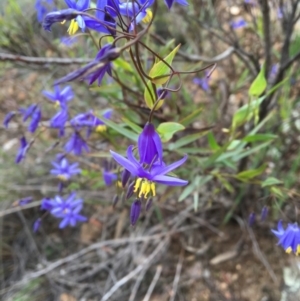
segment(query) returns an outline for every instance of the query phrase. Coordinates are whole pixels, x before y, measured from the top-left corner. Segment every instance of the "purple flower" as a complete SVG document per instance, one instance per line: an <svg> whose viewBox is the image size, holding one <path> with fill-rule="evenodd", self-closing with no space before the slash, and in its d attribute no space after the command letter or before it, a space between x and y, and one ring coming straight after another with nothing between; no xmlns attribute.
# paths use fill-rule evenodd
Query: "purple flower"
<svg viewBox="0 0 300 301"><path fill-rule="evenodd" d="M31 121L28 127L29 132L34 133L38 126L42 116L41 113L41 111L37 104L32 104L26 109L22 108L19 110L22 115L23 115L23 119L24 123L28 118L31 118Z"/></svg>
<svg viewBox="0 0 300 301"><path fill-rule="evenodd" d="M210 90L209 83L209 78L207 77L208 73L209 72L205 72L205 76L202 78L195 77L193 80L193 83L199 86L206 92Z"/></svg>
<svg viewBox="0 0 300 301"><path fill-rule="evenodd" d="M65 87L61 90L59 86L57 85L54 86L54 90L53 92L47 91L42 91L43 95L49 99L49 100L62 107L65 107L66 103L70 101L74 96L71 86L67 86Z"/></svg>
<svg viewBox="0 0 300 301"><path fill-rule="evenodd" d="M78 167L79 164L77 163L69 164L68 160L65 158L64 158L58 162L53 161L52 164L54 168L50 172L51 174L56 176L62 181L67 181L74 175L81 173L81 171Z"/></svg>
<svg viewBox="0 0 300 301"><path fill-rule="evenodd" d="M103 179L105 183L106 186L110 186L111 184L117 180L117 175L114 173L110 171L104 171L103 174Z"/></svg>
<svg viewBox="0 0 300 301"><path fill-rule="evenodd" d="M61 196L57 196L53 199L50 201L52 208L51 207L50 212L54 217L58 218L62 218L61 223L60 221L59 227L60 229L64 228L69 225L74 226L75 226L77 222L83 222L87 220L87 218L79 214L83 206L83 200L81 199L76 199L76 194L77 193L73 192L65 199L64 200Z"/></svg>
<svg viewBox="0 0 300 301"><path fill-rule="evenodd" d="M131 207L130 216L131 225L134 226L138 220L139 216L140 216L141 208L141 201L138 199L137 199L132 203Z"/></svg>
<svg viewBox="0 0 300 301"><path fill-rule="evenodd" d="M50 10L55 10L55 9L54 5L53 0L36 0L35 7L37 15L37 18L38 22L42 22L44 18L44 17Z"/></svg>
<svg viewBox="0 0 300 301"><path fill-rule="evenodd" d="M118 11L118 7L116 3L117 2L118 4L118 1L110 0L97 0L97 4L96 5L97 9L95 15L97 19L97 21L91 18L83 16L86 26L96 31L113 35L115 35L116 21L112 18L117 16L116 11Z"/></svg>
<svg viewBox="0 0 300 301"><path fill-rule="evenodd" d="M85 66L72 72L54 82L55 84L59 84L72 81L78 79L88 79L92 83L98 78L99 85L105 73L106 72L111 73L111 62L119 57L121 52L120 48L114 47L110 44L103 47L99 52L96 58Z"/></svg>
<svg viewBox="0 0 300 301"><path fill-rule="evenodd" d="M41 226L41 222L42 222L41 218L37 219L34 223L33 228L34 233L36 233L40 227Z"/></svg>
<svg viewBox="0 0 300 301"><path fill-rule="evenodd" d="M121 179L122 187L124 188L129 180L131 176L131 173L126 169L125 168L122 172Z"/></svg>
<svg viewBox="0 0 300 301"><path fill-rule="evenodd" d="M237 29L242 28L247 26L247 22L243 19L242 18L236 21L233 21L229 24L233 27L231 28Z"/></svg>
<svg viewBox="0 0 300 301"><path fill-rule="evenodd" d="M44 198L43 200L42 198L41 204L41 208L39 209L44 210L50 211L52 208L52 202L50 198Z"/></svg>
<svg viewBox="0 0 300 301"><path fill-rule="evenodd" d="M80 16L80 11L79 11L72 9L63 9L65 10L61 10L57 11L48 13L45 17L42 25L45 31L51 31L51 26L55 23L59 22L63 22L67 20L71 20L73 21L71 29L74 30L76 29L76 25L77 23L73 20L76 18L79 16Z"/></svg>
<svg viewBox="0 0 300 301"><path fill-rule="evenodd" d="M73 152L73 154L78 156L81 155L82 151L84 150L87 152L89 152L89 148L86 142L81 138L80 134L76 131L75 131L65 145L65 150L68 154L69 153Z"/></svg>
<svg viewBox="0 0 300 301"><path fill-rule="evenodd" d="M16 163L18 164L19 163L24 159L29 146L27 143L26 139L24 136L20 138L20 147L16 157L15 162Z"/></svg>
<svg viewBox="0 0 300 301"><path fill-rule="evenodd" d="M255 213L251 213L249 216L248 221L249 226L253 226L253 225L255 222L256 218L256 214Z"/></svg>
<svg viewBox="0 0 300 301"><path fill-rule="evenodd" d="M127 150L127 158L124 157L112 151L110 151L114 159L122 166L130 172L132 176L137 177L135 184L134 190L138 195L140 199L143 195L146 199L148 195L151 191L152 196L156 195L155 183L163 184L170 186L183 186L188 184L188 181L173 177L167 176L165 175L183 164L186 160L188 156L185 156L180 160L168 166L162 163L160 164L154 164L146 168L143 163L139 163L136 159L133 154L133 146L129 146Z"/></svg>
<svg viewBox="0 0 300 301"><path fill-rule="evenodd" d="M59 135L61 138L64 134L64 129L65 125L68 120L68 110L67 106L63 106L61 110L54 115L50 120L50 126L53 128L58 128L59 130Z"/></svg>
<svg viewBox="0 0 300 301"><path fill-rule="evenodd" d="M3 124L5 128L8 128L9 123L16 114L16 113L12 111L13 112L10 112L7 114L6 115L4 118Z"/></svg>
<svg viewBox="0 0 300 301"><path fill-rule="evenodd" d="M101 83L103 78L106 73L112 76L112 63L109 61L101 67L96 70L89 75L86 79L88 80L89 84L90 85L96 81L97 79L98 85L99 87ZM110 50L113 49L113 45L111 44L106 44L105 46L101 48L97 55L95 59L96 62L101 62L101 61Z"/></svg>
<svg viewBox="0 0 300 301"><path fill-rule="evenodd" d="M31 121L28 127L28 131L32 133L34 133L36 130L42 117L41 111L39 107L37 107L31 116Z"/></svg>
<svg viewBox="0 0 300 301"><path fill-rule="evenodd" d="M33 198L30 196L23 198L18 201L18 205L21 206L27 205L28 203L32 202Z"/></svg>
<svg viewBox="0 0 300 301"><path fill-rule="evenodd" d="M287 228L285 230L282 225L281 219L278 223L277 230L272 230L273 234L279 239L278 244L282 246L283 248L288 254L292 252L299 256L300 253L300 230L297 224L297 223L292 224L288 224Z"/></svg>
<svg viewBox="0 0 300 301"><path fill-rule="evenodd" d="M170 10L173 4L174 3L178 3L179 5L186 6L188 5L188 2L185 0L165 0L165 3Z"/></svg>
<svg viewBox="0 0 300 301"><path fill-rule="evenodd" d="M140 163L144 163L149 164L156 162L154 161L162 162L162 154L163 152L162 147L162 143L160 137L156 131L154 125L151 123L147 123L138 138L138 148L140 159Z"/></svg>

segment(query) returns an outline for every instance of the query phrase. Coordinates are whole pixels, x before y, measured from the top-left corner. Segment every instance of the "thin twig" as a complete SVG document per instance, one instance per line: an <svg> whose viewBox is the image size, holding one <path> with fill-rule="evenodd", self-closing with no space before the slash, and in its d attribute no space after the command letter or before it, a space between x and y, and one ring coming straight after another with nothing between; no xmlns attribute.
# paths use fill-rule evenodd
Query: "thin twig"
<svg viewBox="0 0 300 301"><path fill-rule="evenodd" d="M84 58L71 58L43 57L31 57L19 55L10 54L6 53L0 53L0 61L12 61L25 63L30 64L36 64L40 65L47 64L58 64L62 65L79 64L83 64L91 62L94 59Z"/></svg>
<svg viewBox="0 0 300 301"><path fill-rule="evenodd" d="M173 285L171 293L171 296L169 301L174 301L177 292L178 284L180 279L181 269L182 271L182 266L184 258L184 249L182 249L180 255L178 263L176 269L176 273L174 278Z"/></svg>
<svg viewBox="0 0 300 301"><path fill-rule="evenodd" d="M157 266L155 275L154 276L151 283L143 300L144 301L149 301L149 300L154 289L158 280L159 280L162 270L162 266L160 265L158 266Z"/></svg>
<svg viewBox="0 0 300 301"><path fill-rule="evenodd" d="M160 243L154 251L143 263L139 265L132 271L124 277L117 282L102 298L101 301L105 301L109 300L112 295L121 287L134 277L146 267L150 265L153 260L159 253L168 241L168 239L165 239Z"/></svg>

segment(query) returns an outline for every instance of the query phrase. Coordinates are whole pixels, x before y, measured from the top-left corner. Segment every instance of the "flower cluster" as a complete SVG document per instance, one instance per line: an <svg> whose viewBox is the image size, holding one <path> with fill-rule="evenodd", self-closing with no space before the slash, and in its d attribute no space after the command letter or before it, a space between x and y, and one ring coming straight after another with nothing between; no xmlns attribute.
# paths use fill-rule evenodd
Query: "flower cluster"
<svg viewBox="0 0 300 301"><path fill-rule="evenodd" d="M56 8L57 1L49 0L36 0L35 7L38 20L46 31L50 31L55 23L68 23L67 33L73 37L79 30L88 33L97 47L94 58L81 67L59 79L55 80L51 89L42 91L43 100L53 105L49 108L44 106L43 102L35 103L8 113L4 120L4 125L7 129L14 118L22 127L22 135L20 139L20 146L16 156L16 163L23 162L29 150L42 133L48 130L57 134L58 142L49 148L51 152L57 147L61 147L52 163L50 173L58 184L57 193L53 196L43 199L40 209L60 220L59 227L74 226L79 222L84 222L87 218L80 214L83 206L83 200L76 197L77 192L70 188L69 184L72 179L80 174L84 174L73 156L81 156L92 149L89 141L94 137L108 137L106 121L111 118L113 110L108 108L101 114L92 109L81 111L75 109L73 99L75 95L71 86L65 84L77 80L86 81L88 85L96 84L101 85L104 77L108 76L110 80L120 81L117 70L122 64L121 59L116 62L125 50L129 51L135 67L142 69L138 51L132 52L134 44L142 43L141 38L152 24L158 2L154 0L138 0L134 1L112 0L97 0L95 4L88 0L65 0L62 9ZM114 206L120 198L119 191L123 188L124 196L127 200L135 196L131 206L131 225L137 224L143 203L147 211L150 207L156 194L156 186L159 184L171 186L184 186L189 182L169 174L186 161L187 156L169 165L165 163L161 139L152 122L155 106L150 111L148 120L138 138L137 146L128 145L126 157L113 151L109 151L113 160L105 159L99 169L102 173L103 181L106 186L111 186L116 183L117 193L113 201ZM153 82L153 101L157 101L157 109L168 96L170 91L163 75L156 86ZM185 0L165 0L166 7L170 10L174 3L185 6L189 4ZM34 230L37 231L46 213L34 223ZM22 199L19 204L25 204L32 199ZM137 74L141 77L146 73L141 69ZM98 33L102 34L98 42L96 37ZM108 41L102 45L103 36Z"/></svg>

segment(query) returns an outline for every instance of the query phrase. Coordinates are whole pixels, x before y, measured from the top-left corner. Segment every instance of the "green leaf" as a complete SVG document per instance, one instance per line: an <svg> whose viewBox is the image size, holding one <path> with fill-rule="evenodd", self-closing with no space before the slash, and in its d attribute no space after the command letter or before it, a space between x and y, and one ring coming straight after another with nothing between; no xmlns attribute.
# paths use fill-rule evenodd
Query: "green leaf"
<svg viewBox="0 0 300 301"><path fill-rule="evenodd" d="M174 150L191 143L197 140L202 137L208 133L208 131L204 131L206 132L203 132L187 135L181 138L174 143L169 144L169 150Z"/></svg>
<svg viewBox="0 0 300 301"><path fill-rule="evenodd" d="M106 119L101 116L101 120L109 127L110 127L122 135L134 141L135 142L137 142L138 138L138 135L136 133L124 128L124 127L121 126L108 119Z"/></svg>
<svg viewBox="0 0 300 301"><path fill-rule="evenodd" d="M249 135L243 138L242 141L248 142L265 141L273 140L277 138L279 136L272 134L257 134L253 135Z"/></svg>
<svg viewBox="0 0 300 301"><path fill-rule="evenodd" d="M215 151L219 150L220 148L220 147L215 139L215 138L212 132L209 132L207 136L209 145L212 150Z"/></svg>
<svg viewBox="0 0 300 301"><path fill-rule="evenodd" d="M199 108L194 111L189 115L185 117L179 121L182 125L187 126L191 123L199 116L203 109L203 107L201 107Z"/></svg>
<svg viewBox="0 0 300 301"><path fill-rule="evenodd" d="M232 127L235 128L241 125L250 120L253 116L255 112L259 107L262 102L265 98L265 96L263 96L256 100L253 100L248 103L244 105L236 111L233 117L232 123Z"/></svg>
<svg viewBox="0 0 300 301"><path fill-rule="evenodd" d="M128 119L123 117L122 120L133 130L137 133L140 134L142 132L142 128L137 125L133 122L129 120Z"/></svg>
<svg viewBox="0 0 300 301"><path fill-rule="evenodd" d="M271 186L276 185L283 184L283 182L274 177L268 177L266 180L261 183L261 187Z"/></svg>
<svg viewBox="0 0 300 301"><path fill-rule="evenodd" d="M153 85L151 81L147 81L146 85L144 92L144 96L145 102L148 107L148 108L152 109L156 100L156 92L153 87ZM161 104L156 106L156 111L162 105L163 101L162 102Z"/></svg>
<svg viewBox="0 0 300 301"><path fill-rule="evenodd" d="M236 178L243 181L251 179L262 174L265 170L267 166L266 162L265 164L256 169L244 171L239 173L235 176Z"/></svg>
<svg viewBox="0 0 300 301"><path fill-rule="evenodd" d="M251 85L249 91L249 95L255 97L259 97L265 90L267 86L267 81L265 77L265 65L264 63L259 73Z"/></svg>
<svg viewBox="0 0 300 301"><path fill-rule="evenodd" d="M166 123L162 123L157 127L157 131L160 135L163 142L166 142L170 140L176 132L180 131L185 129L186 128L182 125L178 123L174 122L164 122Z"/></svg>
<svg viewBox="0 0 300 301"><path fill-rule="evenodd" d="M123 59L119 57L118 59L114 60L114 65L115 65L119 68L123 70L129 71L129 72L133 73L133 69L131 65L128 62Z"/></svg>
<svg viewBox="0 0 300 301"><path fill-rule="evenodd" d="M149 73L149 77L150 77L153 79L151 80L154 84L161 85L167 82L168 78L168 74L170 73L170 68L164 63L166 62L170 65L171 65L174 58L178 50L179 50L180 44L170 53L164 59L164 61L158 61L160 62L154 64Z"/></svg>

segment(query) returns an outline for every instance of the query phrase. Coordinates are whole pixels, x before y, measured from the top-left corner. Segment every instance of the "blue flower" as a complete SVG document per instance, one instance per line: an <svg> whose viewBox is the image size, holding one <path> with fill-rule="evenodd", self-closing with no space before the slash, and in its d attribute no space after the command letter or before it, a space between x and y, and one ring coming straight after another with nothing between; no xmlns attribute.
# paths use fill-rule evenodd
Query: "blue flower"
<svg viewBox="0 0 300 301"><path fill-rule="evenodd" d="M9 112L9 113L5 115L4 119L3 124L5 128L8 128L9 123L16 114L14 111L13 111Z"/></svg>
<svg viewBox="0 0 300 301"><path fill-rule="evenodd" d="M187 6L188 4L189 3L185 0L165 0L165 3L170 10L171 8L173 4L173 3L177 3L183 6Z"/></svg>
<svg viewBox="0 0 300 301"><path fill-rule="evenodd" d="M95 131L99 133L106 131L107 128L104 122L99 118L93 114L92 115L92 126L95 130ZM106 119L110 119L113 111L112 109L108 109L101 115Z"/></svg>
<svg viewBox="0 0 300 301"><path fill-rule="evenodd" d="M115 35L116 22L113 18L117 16L116 11L118 11L118 8L114 0L110 1L111 0L98 0L96 6L97 10L96 11L95 16L97 19L97 21L91 18L87 17L84 16L84 18L86 26L96 31L113 35Z"/></svg>
<svg viewBox="0 0 300 301"><path fill-rule="evenodd" d="M188 184L188 181L173 177L167 176L165 175L183 164L186 160L188 156L185 156L180 160L168 166L162 163L160 164L154 164L151 166L145 167L145 165L137 161L133 154L133 146L129 146L127 150L127 158L124 157L112 151L110 151L113 157L116 161L118 163L130 172L132 176L137 177L135 184L134 193L135 191L140 199L143 195L146 199L148 195L151 191L152 197L156 195L155 183L163 184L170 186L183 186Z"/></svg>
<svg viewBox="0 0 300 301"><path fill-rule="evenodd" d="M98 78L99 85L105 73L106 72L111 73L111 62L119 57L121 53L121 48L113 47L111 44L107 44L100 50L96 58L85 66L72 72L61 78L56 81L55 84L59 84L72 81L78 79L90 79L90 84ZM95 78L91 81L91 77Z"/></svg>
<svg viewBox="0 0 300 301"><path fill-rule="evenodd" d="M42 198L41 204L41 208L39 209L44 210L50 211L52 208L52 203L50 198L44 198L43 200Z"/></svg>
<svg viewBox="0 0 300 301"><path fill-rule="evenodd" d="M50 9L53 10L55 10L53 0L36 0L35 4L35 8L37 13L37 18L38 22L42 22L44 18L44 16L48 13Z"/></svg>
<svg viewBox="0 0 300 301"><path fill-rule="evenodd" d="M163 152L162 147L162 143L160 137L156 131L154 125L151 123L147 123L138 138L138 148L140 159L140 163L152 164L156 161L160 162L161 164L162 160L162 154Z"/></svg>
<svg viewBox="0 0 300 301"><path fill-rule="evenodd" d="M79 16L80 16L80 12L76 10L72 9L63 9L65 10L61 10L53 12L48 13L45 17L42 25L45 31L51 31L51 27L54 23L58 22L62 22L61 23L67 20L71 20L74 21L73 23L73 27L72 30L76 29L76 26L77 22L73 20ZM75 29L74 26L74 22L75 22Z"/></svg>
<svg viewBox="0 0 300 301"><path fill-rule="evenodd" d="M31 116L31 121L28 127L28 131L32 133L34 133L36 130L42 117L41 111L39 107L37 107Z"/></svg>
<svg viewBox="0 0 300 301"><path fill-rule="evenodd" d="M69 153L73 152L73 154L78 156L81 155L82 151L84 150L87 152L89 152L89 148L86 142L85 142L77 131L75 131L65 145L65 150L68 154Z"/></svg>
<svg viewBox="0 0 300 301"><path fill-rule="evenodd" d="M54 168L50 172L51 174L57 176L60 180L65 181L67 181L74 175L81 173L81 170L78 168L79 164L77 163L69 164L68 160L65 158L64 158L58 162L54 161L53 160L52 164Z"/></svg>
<svg viewBox="0 0 300 301"><path fill-rule="evenodd" d="M65 106L61 108L61 110L54 115L50 120L50 127L59 129L59 136L61 137L64 135L64 131L65 125L68 120L68 109L66 105Z"/></svg>
<svg viewBox="0 0 300 301"><path fill-rule="evenodd" d="M82 31L84 31L86 26L84 18L80 15L79 14L76 18L71 20L71 23L68 30L68 33L71 35L75 34L80 27ZM80 1L72 0L65 0L66 4L70 7L69 8L73 9L77 11L83 11L89 8L90 4L90 0L78 0Z"/></svg>
<svg viewBox="0 0 300 301"><path fill-rule="evenodd" d="M193 83L199 86L206 92L210 90L209 83L208 72L205 72L205 76L201 78L196 77L196 78L193 79Z"/></svg>
<svg viewBox="0 0 300 301"><path fill-rule="evenodd" d="M64 107L68 101L69 102L74 96L74 94L72 89L71 86L67 86L62 89L57 85L54 86L54 90L53 92L47 91L42 91L43 95L53 102L58 106Z"/></svg>
<svg viewBox="0 0 300 301"><path fill-rule="evenodd" d="M29 145L28 145L25 137L23 137L25 136L21 137L20 142L20 147L16 157L15 162L16 163L18 164L19 163L25 158L27 150L28 150Z"/></svg>
<svg viewBox="0 0 300 301"><path fill-rule="evenodd" d="M288 254L292 252L299 256L300 253L300 230L297 224L297 223L292 224L288 224L287 228L285 230L282 225L281 219L278 223L277 230L272 230L273 234L279 239L278 244L282 246L283 248Z"/></svg>
<svg viewBox="0 0 300 301"><path fill-rule="evenodd" d="M108 73L111 77L112 75L112 64L109 60L106 64L90 74L86 79L89 81L89 86L97 80L98 84L99 87L105 74ZM113 45L111 44L106 44L105 46L101 48L97 55L95 59L96 62L101 62L101 61L110 50L113 49Z"/></svg>
<svg viewBox="0 0 300 301"><path fill-rule="evenodd" d="M103 179L105 183L106 186L110 186L111 184L117 180L117 175L114 170L116 169L115 162L109 162L106 160L105 159L103 166L104 164L103 175Z"/></svg>
<svg viewBox="0 0 300 301"><path fill-rule="evenodd" d="M33 198L30 196L23 198L18 201L18 205L21 206L23 206L29 204L31 201L32 203Z"/></svg>
<svg viewBox="0 0 300 301"><path fill-rule="evenodd" d="M60 196L56 196L55 198L50 201L51 207L50 212L54 217L58 218L62 218L61 223L60 221L59 227L60 229L64 228L69 225L74 226L75 226L77 222L82 222L87 221L87 218L79 214L83 206L83 200L81 199L76 199L76 194L77 193L73 192L65 199L64 199Z"/></svg>
<svg viewBox="0 0 300 301"><path fill-rule="evenodd" d="M231 28L237 29L242 28L247 26L247 22L243 19L242 18L236 21L233 21L229 24L233 27Z"/></svg>

